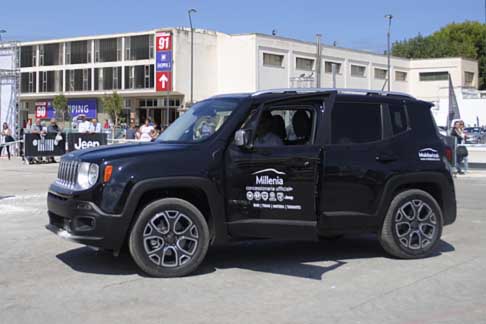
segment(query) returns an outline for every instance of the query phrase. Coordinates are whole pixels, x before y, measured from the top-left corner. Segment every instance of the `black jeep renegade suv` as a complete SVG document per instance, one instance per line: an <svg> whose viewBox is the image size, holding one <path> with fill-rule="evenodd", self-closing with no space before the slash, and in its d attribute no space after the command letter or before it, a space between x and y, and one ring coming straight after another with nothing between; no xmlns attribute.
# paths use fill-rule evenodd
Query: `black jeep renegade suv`
<svg viewBox="0 0 486 324"><path fill-rule="evenodd" d="M454 222L456 217L456 204L454 186L448 162L451 152L441 141L430 110L431 105L404 94L328 89L285 89L247 94L216 96L200 102L180 117L153 143L115 145L77 151L63 156L56 181L50 186L48 197L49 230L60 236L83 244L117 252L126 244L137 265L149 275L161 277L183 276L195 270L204 258L209 246L231 241L257 238L306 240L352 232L375 232L387 253L399 258L421 258L430 255L439 243L443 227Z"/></svg>

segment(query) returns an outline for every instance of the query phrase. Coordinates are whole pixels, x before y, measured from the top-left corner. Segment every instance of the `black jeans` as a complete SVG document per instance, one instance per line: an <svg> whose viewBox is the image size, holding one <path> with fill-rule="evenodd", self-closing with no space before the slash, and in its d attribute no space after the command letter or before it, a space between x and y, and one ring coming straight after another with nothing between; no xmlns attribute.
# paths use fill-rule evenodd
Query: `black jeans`
<svg viewBox="0 0 486 324"><path fill-rule="evenodd" d="M11 156L10 151L10 145L9 147L8 143L5 143L8 145L3 145L1 150L0 151L0 156L3 152L3 148L5 147L7 151L8 158L10 161Z"/></svg>

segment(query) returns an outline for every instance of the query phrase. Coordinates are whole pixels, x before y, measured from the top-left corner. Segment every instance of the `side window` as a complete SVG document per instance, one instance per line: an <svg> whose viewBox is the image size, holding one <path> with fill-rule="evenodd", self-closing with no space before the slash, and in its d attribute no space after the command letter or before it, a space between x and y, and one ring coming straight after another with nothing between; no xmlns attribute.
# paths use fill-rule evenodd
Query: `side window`
<svg viewBox="0 0 486 324"><path fill-rule="evenodd" d="M388 105L389 109L389 110L393 135L396 135L406 131L408 128L408 126L406 114L406 109L404 105L394 104Z"/></svg>
<svg viewBox="0 0 486 324"><path fill-rule="evenodd" d="M255 146L262 146L285 145L301 145L310 144L312 140L311 132L312 133L314 113L312 107L303 106L301 107L285 107L280 106L276 107L271 107L262 112L256 129Z"/></svg>
<svg viewBox="0 0 486 324"><path fill-rule="evenodd" d="M331 118L331 140L332 144L355 144L372 142L382 140L382 134L381 109L381 104L367 103L343 102L337 102L333 108Z"/></svg>

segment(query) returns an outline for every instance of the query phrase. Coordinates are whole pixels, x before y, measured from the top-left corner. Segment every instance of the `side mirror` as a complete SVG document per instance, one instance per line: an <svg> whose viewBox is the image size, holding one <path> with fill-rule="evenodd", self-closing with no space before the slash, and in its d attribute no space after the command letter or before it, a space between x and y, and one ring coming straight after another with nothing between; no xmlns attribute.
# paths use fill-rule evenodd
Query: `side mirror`
<svg viewBox="0 0 486 324"><path fill-rule="evenodd" d="M239 147L245 147L249 146L250 142L251 135L251 131L249 130L241 129L237 131L236 132L234 138L235 145Z"/></svg>

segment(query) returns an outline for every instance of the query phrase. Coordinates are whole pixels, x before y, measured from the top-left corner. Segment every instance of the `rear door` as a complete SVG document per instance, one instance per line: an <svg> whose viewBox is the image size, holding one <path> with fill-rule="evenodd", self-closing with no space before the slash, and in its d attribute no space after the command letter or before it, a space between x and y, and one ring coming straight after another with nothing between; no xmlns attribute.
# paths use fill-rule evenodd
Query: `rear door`
<svg viewBox="0 0 486 324"><path fill-rule="evenodd" d="M271 113L274 122L272 132L281 139L281 144L274 140L268 146L264 143L256 144L250 149L230 144L227 150L225 158L227 217L230 232L233 236L256 237L315 238L318 174L321 164L322 146L315 144L315 130L320 117L322 102L315 101L311 102L283 103L258 108ZM262 111L255 111L254 119L242 126L246 129L250 129L255 133L259 133ZM302 117L300 126L294 130L297 112ZM304 126L308 122L307 134Z"/></svg>
<svg viewBox="0 0 486 324"><path fill-rule="evenodd" d="M321 215L319 227L323 230L333 230L372 227L376 221L375 213L382 193L385 181L398 159L390 144L386 139L390 124L383 122L388 113L385 104L365 98L350 97L338 97L331 111L330 142L325 148L325 164L320 203L320 211Z"/></svg>

